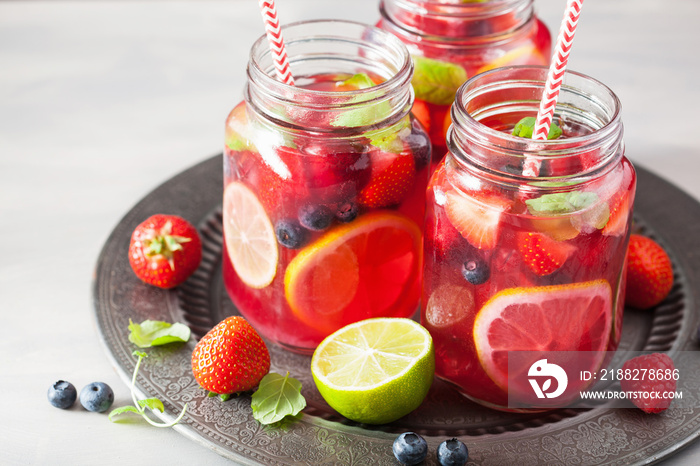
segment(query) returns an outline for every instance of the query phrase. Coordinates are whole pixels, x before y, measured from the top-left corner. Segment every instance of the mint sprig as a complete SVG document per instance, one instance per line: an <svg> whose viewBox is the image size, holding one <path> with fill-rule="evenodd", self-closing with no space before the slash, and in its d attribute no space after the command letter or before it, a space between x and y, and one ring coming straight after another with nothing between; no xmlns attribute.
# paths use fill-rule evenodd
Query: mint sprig
<svg viewBox="0 0 700 466"><path fill-rule="evenodd" d="M467 80L467 73L461 66L448 62L440 61L418 56L413 56L414 68L414 74L411 83L413 87L416 98L431 103L439 105L450 105L454 100L457 89Z"/></svg>
<svg viewBox="0 0 700 466"><path fill-rule="evenodd" d="M296 416L306 405L306 401L301 392L301 383L297 380L291 377L288 371L285 376L275 373L268 373L260 382L258 388L252 396L251 406L253 411L253 417L263 425L272 424L281 420L287 416Z"/></svg>
<svg viewBox="0 0 700 466"><path fill-rule="evenodd" d="M128 336L129 340L137 346L141 348L164 345L169 343L178 342L187 342L190 337L191 331L186 325L179 323L172 324L167 322L160 321L146 320L140 324L134 323L130 318L128 328L130 332Z"/></svg>
<svg viewBox="0 0 700 466"><path fill-rule="evenodd" d="M187 408L187 404L185 404L181 413L175 420L169 423L158 423L150 419L146 413L146 407L153 411L157 411L164 412L164 406L161 400L157 398L151 398L140 400L136 399L135 388L135 381L143 358L147 357L146 353L139 351L134 351L132 354L139 357L134 370L131 385L131 394L134 405L129 405L117 408L111 411L108 417L110 421L115 422L114 417L126 413L134 413L140 415L150 424L156 427L171 427L175 425L181 420L185 413Z"/></svg>
<svg viewBox="0 0 700 466"><path fill-rule="evenodd" d="M533 134L536 121L536 117L524 117L516 124L512 132L512 135L521 137L531 139ZM547 137L548 140L552 140L561 137L563 131L556 123L552 122Z"/></svg>

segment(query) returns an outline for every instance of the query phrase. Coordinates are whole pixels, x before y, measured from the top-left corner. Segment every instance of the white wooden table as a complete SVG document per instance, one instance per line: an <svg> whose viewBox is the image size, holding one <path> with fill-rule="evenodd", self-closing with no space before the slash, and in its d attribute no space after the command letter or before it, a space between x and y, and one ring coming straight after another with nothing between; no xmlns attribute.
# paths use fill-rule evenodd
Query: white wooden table
<svg viewBox="0 0 700 466"><path fill-rule="evenodd" d="M129 403L128 389L110 365L99 342L91 300L91 280L98 253L111 230L130 207L161 182L222 149L223 122L230 108L240 100L249 46L264 32L256 1L58 1L0 1L0 311L3 323L0 344L0 464L209 464L229 464L226 459L169 429L156 429L142 422L112 424L106 416L86 412L77 406L65 412L48 405L45 391L57 379L67 379L79 388L93 381L107 382L116 392L115 406ZM621 0L586 2L569 68L594 76L609 85L622 99L628 156L700 199L700 123L696 111L700 109L700 64L698 60L700 3L694 0ZM282 23L315 18L346 18L373 24L378 19L377 0L330 1L277 0ZM537 10L556 36L565 4L564 0L536 0ZM695 444L669 460L668 464L700 464L700 444Z"/></svg>

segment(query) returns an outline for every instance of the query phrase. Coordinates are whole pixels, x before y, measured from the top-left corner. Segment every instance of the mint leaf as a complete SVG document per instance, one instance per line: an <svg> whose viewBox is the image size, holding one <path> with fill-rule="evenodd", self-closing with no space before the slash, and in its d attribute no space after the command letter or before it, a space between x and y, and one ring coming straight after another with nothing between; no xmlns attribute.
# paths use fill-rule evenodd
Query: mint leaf
<svg viewBox="0 0 700 466"><path fill-rule="evenodd" d="M183 409L176 419L169 423L158 423L152 420L146 415L145 408L147 407L153 410L158 410L164 413L164 405L158 398L150 398L142 400L137 400L135 392L135 383L139 369L143 359L148 355L140 351L135 351L131 354L138 357L132 378L131 387L131 396L135 406L130 405L117 408L111 411L108 417L110 421L115 422L113 417L126 413L133 413L141 415L148 423L156 427L172 427L180 421L186 412L187 404L184 405Z"/></svg>
<svg viewBox="0 0 700 466"><path fill-rule="evenodd" d="M128 405L126 406L120 407L113 410L109 413L108 418L110 421L115 422L113 418L114 417L125 413L129 413L141 414L139 410L136 407Z"/></svg>
<svg viewBox="0 0 700 466"><path fill-rule="evenodd" d="M367 74L363 73L359 73L354 75L350 78L344 81L337 82L336 85L337 87L348 86L357 89L365 89L371 87L375 85L371 78Z"/></svg>
<svg viewBox="0 0 700 466"><path fill-rule="evenodd" d="M570 213L586 209L599 201L598 195L592 192L576 191L571 192L567 192L546 194L534 199L529 199L525 201L529 211L532 215L542 216L562 214Z"/></svg>
<svg viewBox="0 0 700 466"><path fill-rule="evenodd" d="M164 413L164 406L162 401L157 398L147 398L149 399L138 400L139 406L142 408L148 407L152 410L157 410Z"/></svg>
<svg viewBox="0 0 700 466"><path fill-rule="evenodd" d="M130 318L128 328L130 332L128 337L130 341L140 348L144 348L162 345L174 342L187 342L190 337L190 329L186 325L179 323L172 324L165 322L148 320L144 321L140 324L133 323Z"/></svg>
<svg viewBox="0 0 700 466"><path fill-rule="evenodd" d="M417 99L440 105L450 105L454 100L457 89L467 80L467 73L463 68L453 63L436 60L418 56L413 56L414 66L414 74L411 82Z"/></svg>
<svg viewBox="0 0 700 466"><path fill-rule="evenodd" d="M289 371L285 376L275 373L269 373L261 380L258 388L252 396L251 406L253 411L253 417L261 423L265 425L274 423L281 420L288 415L296 416L306 405L306 401L301 392L301 383L297 380L289 376Z"/></svg>
<svg viewBox="0 0 700 466"><path fill-rule="evenodd" d="M536 117L523 117L515 126L512 132L512 135L521 137L531 139L533 134L536 121ZM558 139L562 134L562 130L556 123L552 122L550 126L547 138L549 140Z"/></svg>
<svg viewBox="0 0 700 466"><path fill-rule="evenodd" d="M392 127L366 132L365 137L369 138L371 144L386 152L397 154L401 153L404 149L403 140L402 142L401 135L405 132L411 133L410 132L411 121L409 115Z"/></svg>

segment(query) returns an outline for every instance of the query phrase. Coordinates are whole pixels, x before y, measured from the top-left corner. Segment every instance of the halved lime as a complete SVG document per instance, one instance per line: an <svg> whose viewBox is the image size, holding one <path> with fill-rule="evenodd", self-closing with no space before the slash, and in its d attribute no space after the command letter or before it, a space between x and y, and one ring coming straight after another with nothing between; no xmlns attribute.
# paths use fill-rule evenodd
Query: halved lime
<svg viewBox="0 0 700 466"><path fill-rule="evenodd" d="M371 318L347 325L329 336L317 347L312 357L311 371L318 390L329 405L348 419L367 424L382 424L391 422L404 416L418 407L426 396L433 380L435 362L433 342L429 332L415 321L404 318Z"/></svg>

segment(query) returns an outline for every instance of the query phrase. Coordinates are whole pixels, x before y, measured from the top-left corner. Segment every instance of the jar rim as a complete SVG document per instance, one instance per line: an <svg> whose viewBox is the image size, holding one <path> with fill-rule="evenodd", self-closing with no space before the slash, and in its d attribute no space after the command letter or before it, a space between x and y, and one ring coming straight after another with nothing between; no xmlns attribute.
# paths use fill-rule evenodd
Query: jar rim
<svg viewBox="0 0 700 466"><path fill-rule="evenodd" d="M522 79L513 82L536 82L540 88L544 88L548 67L527 65L518 65L499 68L487 71L474 76L463 83L456 93L455 102L451 110L453 122L457 121L466 126L471 130L477 130L510 145L532 145L532 140L499 131L481 123L470 114L465 107L465 103L475 96L482 88L477 85L483 81L487 81L491 85L505 85L495 77L509 73L518 72L541 72L545 79L535 81ZM573 143L582 142L591 138L593 134L598 136L607 134L610 130L615 130L621 119L621 103L618 97L609 87L598 80L585 74L567 69L564 76L560 94L568 92L574 88L566 85L567 79L573 78L578 81L584 81L596 87L595 97L597 101L607 98L613 112L607 116L605 123L593 133L553 140L535 141L539 151L556 151L559 146L569 146ZM556 116L558 105L554 112Z"/></svg>
<svg viewBox="0 0 700 466"><path fill-rule="evenodd" d="M579 72L567 70L564 76L553 120L571 127L578 126L580 133L569 135L565 138L541 141L512 135L507 129L516 123L513 116L535 116L539 107L539 101L544 90L548 68L540 66L511 66L484 72L469 79L457 90L455 102L451 109L452 124L448 132L447 145L452 156L461 164L492 171L513 179L531 179L544 177L539 174L501 173L496 166L490 166L493 153L519 160L542 161L573 156L583 152L606 154L598 159L595 165L585 168L580 172L568 172L565 176L576 176L606 168L617 156L617 152L610 149L622 145L623 126L621 119L621 101L610 88L598 80ZM480 121L488 118L504 126L496 129Z"/></svg>
<svg viewBox="0 0 700 466"><path fill-rule="evenodd" d="M269 91L283 95L289 95L290 91L297 95L320 95L337 98L357 99L358 96L366 96L389 90L406 83L408 77L409 82L413 72L413 63L406 47L399 39L392 34L376 27L356 21L337 19L315 19L299 21L283 25L281 29L287 48L293 47L295 43L312 40L352 40L359 41L359 39L337 34L329 34L319 35L315 34L313 28L317 26L342 26L354 28L359 32L364 31L370 31L373 35L381 36L383 41L381 45L386 53L395 53L397 57L394 72L379 84L368 88L346 91L333 91L309 89L286 84L278 80L275 74L274 66L263 66L260 60L271 57L267 36L263 34L254 43L250 50L248 69L249 79L251 74L261 81L261 85L266 87ZM288 54L291 69L301 59ZM301 37L296 36L297 31L302 33Z"/></svg>

